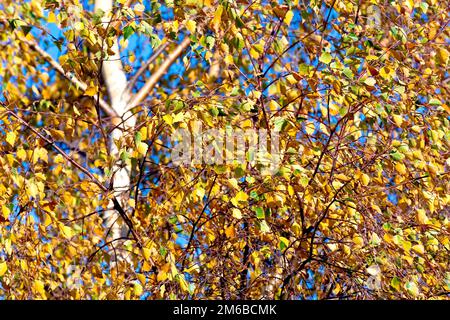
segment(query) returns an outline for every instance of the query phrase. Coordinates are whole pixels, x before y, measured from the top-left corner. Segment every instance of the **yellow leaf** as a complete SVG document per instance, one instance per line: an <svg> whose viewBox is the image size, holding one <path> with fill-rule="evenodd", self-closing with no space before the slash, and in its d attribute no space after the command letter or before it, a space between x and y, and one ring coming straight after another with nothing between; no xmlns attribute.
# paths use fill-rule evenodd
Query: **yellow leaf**
<svg viewBox="0 0 450 320"><path fill-rule="evenodd" d="M409 252L411 249L412 245L410 241L402 241L402 246L405 251L409 253Z"/></svg>
<svg viewBox="0 0 450 320"><path fill-rule="evenodd" d="M380 213L382 213L381 209L378 205L374 204L371 204L371 208L377 212Z"/></svg>
<svg viewBox="0 0 450 320"><path fill-rule="evenodd" d="M145 260L142 266L142 272L148 272L152 270L152 264L151 266L148 262L147 264L147 260L146 262Z"/></svg>
<svg viewBox="0 0 450 320"><path fill-rule="evenodd" d="M2 206L2 215L6 221L7 219L8 221L10 213L10 209L6 206Z"/></svg>
<svg viewBox="0 0 450 320"><path fill-rule="evenodd" d="M230 64L234 63L233 56L231 54L227 54L224 60L226 64Z"/></svg>
<svg viewBox="0 0 450 320"><path fill-rule="evenodd" d="M58 139L63 140L65 139L65 136L64 131L55 129L51 129L50 127L49 131L51 132L52 136L53 136Z"/></svg>
<svg viewBox="0 0 450 320"><path fill-rule="evenodd" d="M6 137L6 141L12 146L14 146L15 140L16 140L16 136L15 132L8 132Z"/></svg>
<svg viewBox="0 0 450 320"><path fill-rule="evenodd" d="M240 210L237 208L233 208L232 211L232 216L237 219L241 219L242 218L242 214Z"/></svg>
<svg viewBox="0 0 450 320"><path fill-rule="evenodd" d="M62 163L64 163L64 159L62 155L60 154L59 154L54 158L54 162L57 164Z"/></svg>
<svg viewBox="0 0 450 320"><path fill-rule="evenodd" d="M45 162L48 163L48 151L44 148L43 147L39 147L34 150L33 159L33 163L36 163L38 159L40 159Z"/></svg>
<svg viewBox="0 0 450 320"><path fill-rule="evenodd" d="M334 176L336 177L336 178L343 181L348 181L352 179L343 174L338 174Z"/></svg>
<svg viewBox="0 0 450 320"><path fill-rule="evenodd" d="M81 114L78 109L77 109L75 105L73 105L73 110L75 114L75 115L80 116Z"/></svg>
<svg viewBox="0 0 450 320"><path fill-rule="evenodd" d="M211 22L213 27L217 32L218 30L218 28L221 22L221 19L223 11L223 6L221 5L219 5L216 10L214 16L213 20Z"/></svg>
<svg viewBox="0 0 450 320"><path fill-rule="evenodd" d="M146 140L148 137L148 130L146 126L142 127L139 131L141 135L141 139L144 140Z"/></svg>
<svg viewBox="0 0 450 320"><path fill-rule="evenodd" d="M168 272L170 268L170 263L166 263L166 264L162 266L157 276L157 281L160 282L164 281L165 280L168 278Z"/></svg>
<svg viewBox="0 0 450 320"><path fill-rule="evenodd" d="M0 277L4 275L5 274L7 270L7 266L6 262L2 262L1 264L0 262Z"/></svg>
<svg viewBox="0 0 450 320"><path fill-rule="evenodd" d="M84 23L80 21L76 21L78 22L75 22L74 27L75 30L80 31L84 29L85 27Z"/></svg>
<svg viewBox="0 0 450 320"><path fill-rule="evenodd" d="M173 123L182 122L184 119L184 113L177 113L173 118Z"/></svg>
<svg viewBox="0 0 450 320"><path fill-rule="evenodd" d="M289 84L293 85L299 82L300 81L296 79L294 75L291 74L287 76L286 79Z"/></svg>
<svg viewBox="0 0 450 320"><path fill-rule="evenodd" d="M44 221L43 223L45 227L48 227L52 222L51 218L49 214L45 214Z"/></svg>
<svg viewBox="0 0 450 320"><path fill-rule="evenodd" d="M92 83L88 86L90 87L87 87L85 91L85 95L93 97L94 96L97 94L98 90L97 86L96 86Z"/></svg>
<svg viewBox="0 0 450 320"><path fill-rule="evenodd" d="M137 274L137 277L141 284L144 285L145 285L146 281L146 279L145 275L141 274Z"/></svg>
<svg viewBox="0 0 450 320"><path fill-rule="evenodd" d="M292 10L289 10L286 14L284 19L284 23L287 23L285 24L290 25L291 22L293 18L294 14Z"/></svg>
<svg viewBox="0 0 450 320"><path fill-rule="evenodd" d="M393 242L393 238L392 235L391 235L387 233L385 235L384 233L383 240L387 243L391 243Z"/></svg>
<svg viewBox="0 0 450 320"><path fill-rule="evenodd" d="M305 125L305 130L308 135L312 135L314 133L315 129L315 127L313 123L309 123Z"/></svg>
<svg viewBox="0 0 450 320"><path fill-rule="evenodd" d="M288 185L288 193L291 197L292 196L296 193L295 192L294 188L290 185Z"/></svg>
<svg viewBox="0 0 450 320"><path fill-rule="evenodd" d="M365 79L364 83L369 86L373 87L376 83L376 80L372 77L367 77L369 78Z"/></svg>
<svg viewBox="0 0 450 320"><path fill-rule="evenodd" d="M379 237L376 233L372 232L371 239L371 244L377 246L381 243L381 239Z"/></svg>
<svg viewBox="0 0 450 320"><path fill-rule="evenodd" d="M340 109L338 105L335 103L334 102L330 102L329 107L329 113L334 116L338 114L339 114Z"/></svg>
<svg viewBox="0 0 450 320"><path fill-rule="evenodd" d="M279 239L281 240L279 241L283 243L285 247L288 247L290 243L289 239L288 239L285 237L280 237Z"/></svg>
<svg viewBox="0 0 450 320"><path fill-rule="evenodd" d="M296 236L300 236L302 232L301 226L296 222L294 222L294 223L291 227L292 230Z"/></svg>
<svg viewBox="0 0 450 320"><path fill-rule="evenodd" d="M45 292L44 286L43 282L39 280L35 280L33 286L34 291L41 294L44 297L46 297Z"/></svg>
<svg viewBox="0 0 450 320"><path fill-rule="evenodd" d="M337 190L341 188L344 184L342 182L334 180L332 183L333 188Z"/></svg>
<svg viewBox="0 0 450 320"><path fill-rule="evenodd" d="M59 62L62 66L66 63L69 58L70 57L66 54L64 55L62 55L58 58Z"/></svg>
<svg viewBox="0 0 450 320"><path fill-rule="evenodd" d="M271 230L269 226L265 220L262 220L260 223L260 228L261 232L266 233L270 232Z"/></svg>
<svg viewBox="0 0 450 320"><path fill-rule="evenodd" d="M175 276L179 274L178 270L175 264L173 263L170 264L171 274L173 276Z"/></svg>
<svg viewBox="0 0 450 320"><path fill-rule="evenodd" d="M401 115L397 115L395 114L391 117L393 117L393 120L398 127L402 127L401 126L403 122L403 117Z"/></svg>
<svg viewBox="0 0 450 320"><path fill-rule="evenodd" d="M228 238L232 238L235 237L235 229L233 225L231 225L225 229L225 234Z"/></svg>
<svg viewBox="0 0 450 320"><path fill-rule="evenodd" d="M72 229L68 226L63 226L62 228L62 232L64 236L66 239L70 239L73 235L72 233Z"/></svg>
<svg viewBox="0 0 450 320"><path fill-rule="evenodd" d="M137 296L141 296L143 292L143 288L141 284L136 282L134 285L134 294Z"/></svg>
<svg viewBox="0 0 450 320"><path fill-rule="evenodd" d="M403 163L399 162L397 162L395 166L396 171L403 175L407 173L406 167Z"/></svg>
<svg viewBox="0 0 450 320"><path fill-rule="evenodd" d="M6 239L5 242L5 249L7 254L11 255L12 251L11 244L11 239Z"/></svg>
<svg viewBox="0 0 450 320"><path fill-rule="evenodd" d="M138 13L139 14L145 11L145 6L139 3L134 6L134 11Z"/></svg>
<svg viewBox="0 0 450 320"><path fill-rule="evenodd" d="M388 79L392 78L393 74L393 70L388 67L382 67L379 72L380 76L384 78L384 79Z"/></svg>
<svg viewBox="0 0 450 320"><path fill-rule="evenodd" d="M391 280L391 282L390 283L392 287L398 291L400 290L400 285L401 283L399 278L395 277Z"/></svg>
<svg viewBox="0 0 450 320"><path fill-rule="evenodd" d="M418 245L414 245L412 248L413 252L414 250L415 252L421 254L422 256L425 252L424 246L421 244L416 244Z"/></svg>
<svg viewBox="0 0 450 320"><path fill-rule="evenodd" d="M54 23L58 20L56 20L56 16L54 12L52 11L50 11L48 17L47 22L50 23Z"/></svg>
<svg viewBox="0 0 450 320"><path fill-rule="evenodd" d="M248 196L245 192L241 191L240 190L232 200L232 203L236 206L240 205L239 204L239 202L246 202L248 200Z"/></svg>
<svg viewBox="0 0 450 320"><path fill-rule="evenodd" d="M357 247L360 247L364 246L364 241L362 237L360 236L355 235L353 238L353 241Z"/></svg>
<svg viewBox="0 0 450 320"><path fill-rule="evenodd" d="M429 222L429 220L426 214L425 210L421 209L418 209L417 212L417 218L420 224L428 224Z"/></svg>
<svg viewBox="0 0 450 320"><path fill-rule="evenodd" d="M248 200L248 196L245 192L241 191L239 191L236 195L235 199L236 198L239 201L246 201Z"/></svg>
<svg viewBox="0 0 450 320"><path fill-rule="evenodd" d="M201 199L203 199L204 196L206 191L204 188L200 187L199 187L195 189L194 194Z"/></svg>
<svg viewBox="0 0 450 320"><path fill-rule="evenodd" d="M173 117L169 114L167 114L163 116L163 119L167 124L172 125L173 123Z"/></svg>
<svg viewBox="0 0 450 320"><path fill-rule="evenodd" d="M258 59L260 56L259 52L253 48L251 48L250 51L250 56L255 59Z"/></svg>
<svg viewBox="0 0 450 320"><path fill-rule="evenodd" d="M138 153L144 156L146 155L148 149L148 145L147 144L143 142L139 142L137 145L137 149Z"/></svg>
<svg viewBox="0 0 450 320"><path fill-rule="evenodd" d="M196 29L196 25L197 25L195 21L191 20L188 20L186 23L186 28L193 34L195 33Z"/></svg>
<svg viewBox="0 0 450 320"><path fill-rule="evenodd" d="M151 255L151 250L148 248L143 248L143 253L145 260L146 260L150 261Z"/></svg>
<svg viewBox="0 0 450 320"><path fill-rule="evenodd" d="M180 274L178 279L179 279L180 286L183 291L188 292L189 290L189 286L187 282L184 277L184 275Z"/></svg>
<svg viewBox="0 0 450 320"><path fill-rule="evenodd" d="M253 127L253 121L251 119L247 119L241 122L241 127L242 129L251 128Z"/></svg>
<svg viewBox="0 0 450 320"><path fill-rule="evenodd" d="M39 192L38 188L34 182L30 182L26 184L26 192L28 196L36 198L36 197L39 193Z"/></svg>
<svg viewBox="0 0 450 320"><path fill-rule="evenodd" d="M26 151L22 148L21 148L17 150L17 158L18 158L23 161L25 161L25 160L27 156L27 155Z"/></svg>
<svg viewBox="0 0 450 320"><path fill-rule="evenodd" d="M361 183L365 186L367 186L370 182L370 177L366 174L365 173L361 175L360 180L361 178Z"/></svg>
<svg viewBox="0 0 450 320"><path fill-rule="evenodd" d="M444 65L447 65L449 60L450 54L442 45L437 51L437 58L438 58L440 63Z"/></svg>

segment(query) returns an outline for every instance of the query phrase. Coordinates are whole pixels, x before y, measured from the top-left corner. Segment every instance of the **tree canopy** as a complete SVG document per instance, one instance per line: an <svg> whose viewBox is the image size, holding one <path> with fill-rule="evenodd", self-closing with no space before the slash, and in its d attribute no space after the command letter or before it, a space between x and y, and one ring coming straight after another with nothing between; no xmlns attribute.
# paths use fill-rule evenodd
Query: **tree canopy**
<svg viewBox="0 0 450 320"><path fill-rule="evenodd" d="M0 298L20 299L448 299L450 294L450 169L449 2L442 0L313 0L309 1L233 0L88 0L1 0L0 5L0 103ZM183 129L192 133L198 124L205 130L266 130L271 147L277 142L282 156L274 171L266 171L262 159L273 163L275 155L243 148L244 161L212 162L208 154L184 164L173 162L174 134ZM204 136L203 145L218 137Z"/></svg>

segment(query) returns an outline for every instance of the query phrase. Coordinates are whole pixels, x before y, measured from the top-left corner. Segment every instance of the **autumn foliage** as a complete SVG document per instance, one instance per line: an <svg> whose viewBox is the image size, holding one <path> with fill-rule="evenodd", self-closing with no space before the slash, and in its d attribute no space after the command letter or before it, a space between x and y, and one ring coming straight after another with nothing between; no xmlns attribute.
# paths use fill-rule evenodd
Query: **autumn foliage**
<svg viewBox="0 0 450 320"><path fill-rule="evenodd" d="M450 294L450 144L449 27L448 2L443 0L352 1L348 0L303 1L187 0L147 1L75 0L0 1L0 79L2 88L0 117L0 299L448 299ZM172 163L173 133L182 128L192 131L198 122L206 129L264 129L278 134L283 157L275 172L266 172L260 162L233 161L222 164L193 161L189 165ZM112 4L111 11L94 10ZM120 77L108 77L109 72L116 72Z"/></svg>

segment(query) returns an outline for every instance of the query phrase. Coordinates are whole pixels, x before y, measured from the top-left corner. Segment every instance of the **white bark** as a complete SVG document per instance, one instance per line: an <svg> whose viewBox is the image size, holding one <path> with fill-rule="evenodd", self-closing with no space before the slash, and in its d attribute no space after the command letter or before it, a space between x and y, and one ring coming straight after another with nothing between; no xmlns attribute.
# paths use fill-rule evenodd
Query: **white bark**
<svg viewBox="0 0 450 320"><path fill-rule="evenodd" d="M132 114L130 110L139 104L148 95L168 69L190 44L189 38L185 38L166 58L146 82L139 92L131 96L126 77L120 57L120 53L117 40L116 38L111 49L115 54L102 62L102 75L105 82L110 100L111 108L117 114L117 118L113 118L112 123L115 127L111 134L110 149L110 154L116 161L112 169L114 175L112 183L114 195L126 212L128 206L129 192L131 187L130 180L131 167L124 164L120 161L120 154L121 150L116 146L116 141L124 143L125 136L133 133L136 122L136 117ZM126 236L129 230L126 224L122 221L118 212L112 209L114 204L110 203L110 209L105 214L105 223L108 228L111 228L111 240ZM113 11L113 0L95 0L95 11L100 9L106 13L103 21L105 28L110 27L116 23ZM118 260L127 260L126 254L118 252ZM129 6L133 0L128 0L123 6ZM154 265L152 259L150 258L151 265Z"/></svg>
<svg viewBox="0 0 450 320"><path fill-rule="evenodd" d="M111 49L115 54L102 62L102 75L109 95L111 108L116 112L119 118L113 119L113 124L117 127L112 131L110 143L110 154L116 162L112 168L113 176L112 184L114 194L124 208L127 208L128 194L130 187L130 176L131 168L120 162L120 151L116 143L121 141L133 130L136 123L136 118L127 109L127 104L130 96L126 93L127 84L127 80L120 57L119 45L116 38ZM116 239L122 236L126 236L128 230L123 222L120 218L116 210L112 209L105 212L105 223L107 228L111 228L111 238ZM112 19L113 0L95 0L95 11L102 9L105 13L105 17L102 19L106 28ZM120 259L124 257L118 253ZM110 204L111 209L113 204Z"/></svg>

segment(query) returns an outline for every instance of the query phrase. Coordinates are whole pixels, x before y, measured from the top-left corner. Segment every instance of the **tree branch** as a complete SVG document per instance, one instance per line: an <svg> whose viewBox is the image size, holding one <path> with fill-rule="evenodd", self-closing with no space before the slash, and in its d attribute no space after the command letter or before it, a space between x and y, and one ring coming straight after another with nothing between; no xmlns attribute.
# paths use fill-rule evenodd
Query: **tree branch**
<svg viewBox="0 0 450 320"><path fill-rule="evenodd" d="M125 90L128 94L131 94L133 88L140 76L146 71L150 64L154 62L161 53L166 49L169 44L169 42L165 42L167 43L162 44L155 50L151 56L139 69L133 77L129 82Z"/></svg>
<svg viewBox="0 0 450 320"><path fill-rule="evenodd" d="M73 73L67 72L63 69L61 65L56 61L43 49L36 43L28 40L22 39L23 42L27 44L30 48L36 52L46 61L59 73L68 80L75 86L83 91L87 90L87 84L77 78ZM99 105L108 116L113 117L118 117L117 113L109 106L109 104L102 99L99 99Z"/></svg>
<svg viewBox="0 0 450 320"><path fill-rule="evenodd" d="M178 46L174 51L170 53L166 59L151 77L146 81L145 85L141 88L139 92L130 99L127 109L129 110L137 106L149 93L155 86L168 69L181 54L190 44L190 38L185 38Z"/></svg>

